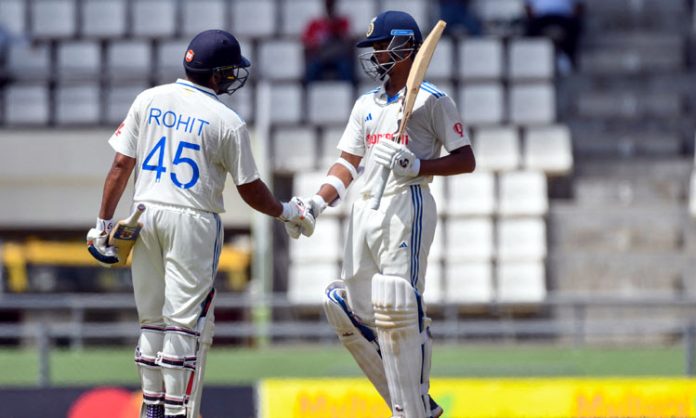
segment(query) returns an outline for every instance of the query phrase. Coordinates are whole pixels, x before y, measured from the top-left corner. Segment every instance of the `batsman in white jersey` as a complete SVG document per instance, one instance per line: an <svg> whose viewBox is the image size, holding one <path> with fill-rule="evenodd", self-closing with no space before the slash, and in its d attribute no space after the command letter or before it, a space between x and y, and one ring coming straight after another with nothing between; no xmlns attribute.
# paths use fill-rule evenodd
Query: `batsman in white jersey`
<svg viewBox="0 0 696 418"><path fill-rule="evenodd" d="M412 16L400 11L385 11L370 22L366 38L356 45L373 49L361 55L362 66L368 74L383 82L382 86L360 97L356 102L338 147L341 153L315 196L305 199L316 218L328 205L335 205L343 199L350 184L356 180L360 163L364 161L361 188L353 205L345 249L341 281L334 282L326 289L325 312L341 341L390 407L394 417L415 418L439 417L443 411L428 395L431 348L429 324L423 299L425 271L437 220L436 206L428 186L434 175L452 175L471 172L475 169L475 159L459 114L452 99L432 84L425 82L421 85L405 135L398 143L393 134L398 131L399 112L409 71L423 36ZM371 209L369 203L380 177L379 166L385 166L392 171L378 210ZM285 224L294 237L299 235L297 226ZM440 157L443 146L448 155Z"/></svg>
<svg viewBox="0 0 696 418"><path fill-rule="evenodd" d="M222 193L228 172L245 202L258 211L297 225L297 231L310 235L315 223L309 209L296 199L286 203L279 202L260 179L251 151L249 133L244 121L216 97L223 93L231 94L245 84L250 63L241 53L239 44L232 34L219 30L210 30L198 34L182 54L187 78L146 90L137 96L123 122L108 141L117 153L107 178L96 227L89 231L87 238L92 254L105 265L118 261L114 249L108 245L106 237L113 224L111 219L132 171L136 171L134 204L144 203L147 208L141 219L144 224L133 250L132 273L134 292L141 331L134 357L140 372L144 400L141 417L154 418L198 418L206 353L212 342L213 330L214 279L223 241L223 228L218 214L224 211Z"/></svg>

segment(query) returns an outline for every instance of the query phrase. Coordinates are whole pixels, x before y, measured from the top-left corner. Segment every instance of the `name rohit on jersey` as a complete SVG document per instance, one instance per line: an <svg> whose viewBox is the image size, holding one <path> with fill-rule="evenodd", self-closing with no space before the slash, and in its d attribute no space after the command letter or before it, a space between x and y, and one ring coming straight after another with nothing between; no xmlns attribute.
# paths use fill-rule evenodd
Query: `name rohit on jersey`
<svg viewBox="0 0 696 418"><path fill-rule="evenodd" d="M154 124L177 130L182 130L187 133L192 133L197 125L196 135L201 136L203 128L207 125L209 125L209 122L202 119L175 113L169 110L163 112L160 108L150 107L149 114L147 120L148 125L155 123Z"/></svg>

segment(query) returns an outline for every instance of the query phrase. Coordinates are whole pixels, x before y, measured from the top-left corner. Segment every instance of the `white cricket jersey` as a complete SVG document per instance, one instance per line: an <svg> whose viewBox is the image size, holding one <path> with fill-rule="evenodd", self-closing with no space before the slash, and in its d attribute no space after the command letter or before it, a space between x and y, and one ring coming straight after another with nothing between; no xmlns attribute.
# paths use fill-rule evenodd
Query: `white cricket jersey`
<svg viewBox="0 0 696 418"><path fill-rule="evenodd" d="M135 170L135 192L134 201L161 203L218 213L224 212L222 192L224 187L227 173L230 173L236 185L245 184L260 178L251 150L249 134L246 124L238 115L219 100L213 90L179 78L175 83L163 85L143 91L134 101L125 119L108 141L114 150L137 160Z"/></svg>
<svg viewBox="0 0 696 418"><path fill-rule="evenodd" d="M406 129L406 137L401 140L420 160L440 158L442 146L449 152L471 143L465 131L455 104L450 97L429 82L423 82L417 96L412 114ZM383 86L358 98L352 110L349 121L338 145L339 150L362 157L365 164L365 170L362 176L363 185L360 191L363 195L371 193L374 184L379 176L378 164L371 158L372 147L381 140L391 140L396 132L404 88L394 97L388 98ZM419 176L410 178L391 175L385 189L385 195L397 192L410 185L419 184L424 185L432 181L432 176Z"/></svg>

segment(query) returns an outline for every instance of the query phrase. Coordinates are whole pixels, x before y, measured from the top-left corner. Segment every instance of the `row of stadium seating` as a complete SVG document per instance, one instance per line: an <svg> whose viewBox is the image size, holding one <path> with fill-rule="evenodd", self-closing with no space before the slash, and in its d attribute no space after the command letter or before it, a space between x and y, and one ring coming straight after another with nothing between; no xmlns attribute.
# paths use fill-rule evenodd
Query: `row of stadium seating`
<svg viewBox="0 0 696 418"><path fill-rule="evenodd" d="M118 38L129 37L152 38L169 38L177 36L190 36L202 30L214 27L223 28L231 27L240 37L298 36L309 20L324 13L323 0L51 0L3 0L0 4L0 23L15 33L28 33L33 38L57 39L64 38ZM349 18L353 34L358 35L364 33L370 20L380 10L404 10L413 15L421 27L427 27L437 16L436 4L425 0L338 0L337 11ZM506 20L521 16L522 11L522 0L478 0L474 2L474 9L485 21Z"/></svg>

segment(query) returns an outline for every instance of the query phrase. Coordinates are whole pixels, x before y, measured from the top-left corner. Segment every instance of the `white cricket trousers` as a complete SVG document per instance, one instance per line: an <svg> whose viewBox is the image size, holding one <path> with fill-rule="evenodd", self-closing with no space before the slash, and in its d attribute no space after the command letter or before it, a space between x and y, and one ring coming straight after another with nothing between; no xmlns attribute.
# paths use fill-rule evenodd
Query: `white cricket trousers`
<svg viewBox="0 0 696 418"><path fill-rule="evenodd" d="M223 231L221 222L218 214L175 206L144 202L147 208L141 218L143 225L140 235L134 247L132 258L132 275L135 299L140 325L173 326L195 329L197 320L201 314L202 303L212 289L223 240Z"/></svg>
<svg viewBox="0 0 696 418"><path fill-rule="evenodd" d="M433 241L437 220L437 212L436 205L427 185L411 185L394 194L383 196L379 209L374 210L369 207L369 200L359 197L353 205L347 233L341 277L346 286L348 302L354 313L367 325L374 327L374 313L372 303L372 278L377 273L384 275L401 277L409 281L423 295L429 249Z"/></svg>

